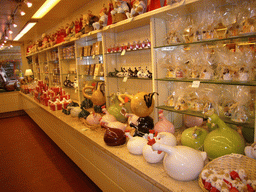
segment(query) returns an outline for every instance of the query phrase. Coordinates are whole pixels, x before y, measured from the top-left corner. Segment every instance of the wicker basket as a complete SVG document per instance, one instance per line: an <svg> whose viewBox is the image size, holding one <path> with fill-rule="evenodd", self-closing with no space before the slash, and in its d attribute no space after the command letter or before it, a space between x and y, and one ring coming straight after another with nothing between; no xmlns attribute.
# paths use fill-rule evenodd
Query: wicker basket
<svg viewBox="0 0 256 192"><path fill-rule="evenodd" d="M244 169L247 174L248 178L252 180L256 180L256 160L243 155L237 154L229 154L231 155L226 155L215 159L210 162L204 167L202 171L206 169L212 168L216 170L217 171L228 169L229 170ZM201 175L200 173L198 181L200 186L203 191L207 192L209 191L205 189L202 180Z"/></svg>

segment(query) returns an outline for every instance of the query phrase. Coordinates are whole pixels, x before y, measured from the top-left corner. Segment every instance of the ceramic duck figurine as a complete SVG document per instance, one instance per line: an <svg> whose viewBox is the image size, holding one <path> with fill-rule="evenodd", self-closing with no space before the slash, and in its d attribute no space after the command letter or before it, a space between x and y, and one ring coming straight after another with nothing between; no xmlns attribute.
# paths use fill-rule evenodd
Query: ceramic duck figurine
<svg viewBox="0 0 256 192"><path fill-rule="evenodd" d="M256 159L256 143L255 143L250 146L246 146L244 151L246 156L247 156L251 158Z"/></svg>
<svg viewBox="0 0 256 192"><path fill-rule="evenodd" d="M159 113L159 121L155 124L154 129L155 131L159 133L162 132L169 132L173 134L174 134L175 130L174 126L171 122L166 119L163 113L163 110L160 110Z"/></svg>
<svg viewBox="0 0 256 192"><path fill-rule="evenodd" d="M188 181L196 179L202 170L204 166L204 162L207 157L207 156L206 152L200 152L196 150L189 147L183 146L169 146L161 144L157 142L152 145L152 149L158 151L162 151L167 153L163 161L165 171L173 178L177 180L184 181Z"/></svg>
<svg viewBox="0 0 256 192"><path fill-rule="evenodd" d="M142 137L137 137L139 136L132 137L129 131L126 131L125 135L129 138L128 142L127 143L127 148L130 153L137 155L142 155L143 151L143 147L146 145L147 145L148 140Z"/></svg>

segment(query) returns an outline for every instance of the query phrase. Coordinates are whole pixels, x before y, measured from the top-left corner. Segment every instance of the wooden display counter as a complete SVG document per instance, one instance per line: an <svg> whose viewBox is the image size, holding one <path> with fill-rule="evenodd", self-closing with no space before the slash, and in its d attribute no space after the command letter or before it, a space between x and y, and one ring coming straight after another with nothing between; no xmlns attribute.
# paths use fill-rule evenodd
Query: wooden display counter
<svg viewBox="0 0 256 192"><path fill-rule="evenodd" d="M142 156L131 155L128 151L126 145L111 147L106 145L103 139L104 133L104 129L94 130L87 129L78 118L74 118L69 115L65 115L60 111L51 111L49 108L38 103L31 97L20 92L20 99L22 102L22 107L26 112L41 128L80 168L88 176L104 191L134 191L147 192L152 191L156 192L165 191L175 191L179 192L184 191L202 191L199 186L197 180L188 182L177 181L168 176L163 167L163 163L151 164L147 163Z"/></svg>

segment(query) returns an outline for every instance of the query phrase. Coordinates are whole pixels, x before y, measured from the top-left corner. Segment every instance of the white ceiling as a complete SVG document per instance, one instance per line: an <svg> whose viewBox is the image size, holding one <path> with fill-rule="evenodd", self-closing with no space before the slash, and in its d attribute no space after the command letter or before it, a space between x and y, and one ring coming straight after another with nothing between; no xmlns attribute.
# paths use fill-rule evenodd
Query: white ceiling
<svg viewBox="0 0 256 192"><path fill-rule="evenodd" d="M61 0L48 14L38 21L38 23L25 35L20 39L21 42L26 41L32 40L36 38L59 23L62 20L83 6L90 1L94 0L73 0L75 1L67 0ZM30 8L27 7L25 3L21 3L21 7L26 13L26 15L20 17L19 11L17 11L14 18L16 23L18 24L18 28L11 27L14 33L9 38L13 40L16 36L30 19L33 15L46 0L27 0L34 5ZM10 18L11 15L15 10L18 4L24 0L0 0L0 39L4 31L7 22Z"/></svg>

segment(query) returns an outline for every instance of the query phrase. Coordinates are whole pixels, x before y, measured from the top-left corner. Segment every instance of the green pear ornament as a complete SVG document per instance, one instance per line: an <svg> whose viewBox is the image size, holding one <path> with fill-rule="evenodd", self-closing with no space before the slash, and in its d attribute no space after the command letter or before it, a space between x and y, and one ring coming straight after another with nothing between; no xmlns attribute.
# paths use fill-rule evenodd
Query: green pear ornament
<svg viewBox="0 0 256 192"><path fill-rule="evenodd" d="M209 121L214 124L218 125L218 128L210 132L206 137L204 141L204 150L207 154L209 158L210 159L214 159L221 156L228 154L235 153L242 154L244 153L245 143L244 139L242 137L239 133L228 126L226 124L223 120L221 120L217 114L211 114L213 115L209 116Z"/></svg>

